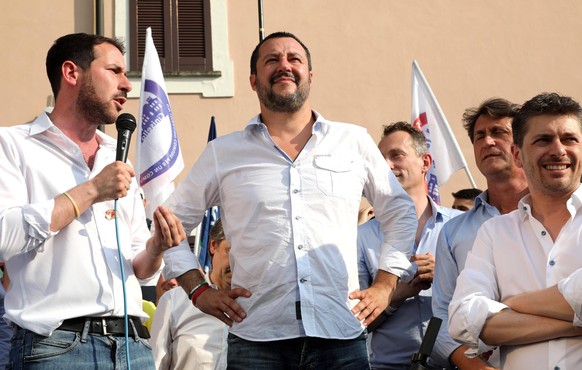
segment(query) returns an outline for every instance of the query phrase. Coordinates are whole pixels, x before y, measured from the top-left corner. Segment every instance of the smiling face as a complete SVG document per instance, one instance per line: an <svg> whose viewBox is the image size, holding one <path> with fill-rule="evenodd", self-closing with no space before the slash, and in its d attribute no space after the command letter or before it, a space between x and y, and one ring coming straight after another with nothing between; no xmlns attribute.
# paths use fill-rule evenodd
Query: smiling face
<svg viewBox="0 0 582 370"><path fill-rule="evenodd" d="M535 193L552 196L568 196L577 189L580 184L582 172L581 162L582 156L582 134L580 124L574 116L539 115L529 118L527 122L527 128L521 148L514 147L514 156L517 164L524 169L532 196Z"/></svg>
<svg viewBox="0 0 582 370"><path fill-rule="evenodd" d="M303 105L309 96L312 74L309 68L306 52L297 41L289 37L281 37L268 40L259 47L259 54L256 65L256 74L251 74L250 79L251 86L257 93L261 105L274 112L282 112L293 113L298 111Z"/></svg>
<svg viewBox="0 0 582 370"><path fill-rule="evenodd" d="M80 75L80 82L81 86L78 97L77 104L78 109L83 115L83 116L97 124L109 124L115 122L118 115L127 99L127 93L131 90L132 86L126 76L125 62L122 54L113 44L106 43L94 46L95 59L91 63L88 69L84 70L79 67Z"/></svg>
<svg viewBox="0 0 582 370"><path fill-rule="evenodd" d="M411 135L403 131L395 131L383 137L378 146L380 151L404 190L410 194L412 189L417 189L424 192L425 186L425 176L432 162L429 154L422 155L418 155L414 148Z"/></svg>
<svg viewBox="0 0 582 370"><path fill-rule="evenodd" d="M493 118L486 115L482 115L477 119L474 130L473 143L474 154L477 166L480 171L486 178L504 173L511 174L515 168L515 163L511 151L511 147L513 142L511 122L511 118L507 117L501 118Z"/></svg>

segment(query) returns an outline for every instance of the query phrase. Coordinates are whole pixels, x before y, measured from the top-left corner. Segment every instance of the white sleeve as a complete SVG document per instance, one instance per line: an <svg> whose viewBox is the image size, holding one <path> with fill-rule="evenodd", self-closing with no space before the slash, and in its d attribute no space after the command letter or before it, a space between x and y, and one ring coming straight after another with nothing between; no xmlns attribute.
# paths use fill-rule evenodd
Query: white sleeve
<svg viewBox="0 0 582 370"><path fill-rule="evenodd" d="M156 369L161 370L170 370L172 361L171 362L172 348L172 335L171 331L172 323L172 296L171 291L163 294L158 303L152 322L151 330L149 342L151 346ZM174 289L181 289L180 286Z"/></svg>
<svg viewBox="0 0 582 370"><path fill-rule="evenodd" d="M499 302L498 286L492 248L491 232L495 228L489 228L489 223L485 223L478 233L473 248L468 255L465 267L459 276L456 288L449 309L449 332L452 338L466 345L470 348L466 353L469 358L478 353L480 335L486 320L495 314L508 307Z"/></svg>
<svg viewBox="0 0 582 370"><path fill-rule="evenodd" d="M574 313L574 319L573 324L576 326L582 326L582 269L578 269L569 276L558 283L558 288L560 292L573 309Z"/></svg>

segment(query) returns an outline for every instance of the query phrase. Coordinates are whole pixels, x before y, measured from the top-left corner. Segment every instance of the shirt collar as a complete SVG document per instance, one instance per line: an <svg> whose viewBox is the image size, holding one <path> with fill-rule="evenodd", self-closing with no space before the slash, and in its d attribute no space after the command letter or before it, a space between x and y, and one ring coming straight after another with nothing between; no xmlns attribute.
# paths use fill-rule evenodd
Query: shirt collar
<svg viewBox="0 0 582 370"><path fill-rule="evenodd" d="M330 128L329 121L324 118L321 114L314 110L312 112L316 119L312 128L312 133L315 135L326 134ZM256 130L265 130L266 126L261 120L261 116L262 115L258 114L248 121L244 129L243 134L246 135Z"/></svg>
<svg viewBox="0 0 582 370"><path fill-rule="evenodd" d="M578 187L572 194L568 200L566 206L572 217L574 217L582 208L582 186L578 186ZM524 218L528 215L531 216L531 196L528 192L519 202L518 210Z"/></svg>

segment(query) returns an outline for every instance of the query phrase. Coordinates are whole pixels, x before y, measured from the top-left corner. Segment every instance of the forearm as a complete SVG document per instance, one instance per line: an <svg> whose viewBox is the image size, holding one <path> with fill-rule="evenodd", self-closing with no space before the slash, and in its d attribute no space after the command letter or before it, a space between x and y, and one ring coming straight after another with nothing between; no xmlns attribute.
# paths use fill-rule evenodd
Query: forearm
<svg viewBox="0 0 582 370"><path fill-rule="evenodd" d="M137 278L141 279L145 279L150 278L154 274L160 269L163 258L163 253L159 252L159 248L154 248L152 244L154 243L153 238L150 238L146 243L145 249L136 256L133 262L133 266L134 272Z"/></svg>
<svg viewBox="0 0 582 370"><path fill-rule="evenodd" d="M181 275L176 278L180 286L184 289L188 295L192 289L201 283L204 279L203 274L197 269L192 269Z"/></svg>
<svg viewBox="0 0 582 370"><path fill-rule="evenodd" d="M515 311L521 313L547 317L570 322L574 321L574 313L571 307L564 297L558 289L557 284L552 287L531 292L519 294L503 302Z"/></svg>
<svg viewBox="0 0 582 370"><path fill-rule="evenodd" d="M574 326L571 322L540 316L519 313L509 309L505 309L486 320L479 338L489 345L497 346L504 345L518 345L527 344L550 340L563 337L570 337L577 336L582 334L582 329Z"/></svg>
<svg viewBox="0 0 582 370"><path fill-rule="evenodd" d="M71 189L65 190L59 195L54 198L54 206L52 214L50 227L51 231L55 232L60 230L71 223L76 218L87 210L95 201L98 194L91 182L86 182ZM67 191L68 197L63 193Z"/></svg>
<svg viewBox="0 0 582 370"><path fill-rule="evenodd" d="M463 344L452 353L449 360L461 370L494 370L494 368L490 366L478 356L470 358L464 355L468 348L468 347Z"/></svg>

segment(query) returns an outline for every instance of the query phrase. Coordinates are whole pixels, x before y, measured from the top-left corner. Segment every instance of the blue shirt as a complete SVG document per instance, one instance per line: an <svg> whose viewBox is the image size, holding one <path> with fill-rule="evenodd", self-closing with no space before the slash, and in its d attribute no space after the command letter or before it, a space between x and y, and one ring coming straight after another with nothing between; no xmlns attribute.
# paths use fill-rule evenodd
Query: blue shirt
<svg viewBox="0 0 582 370"><path fill-rule="evenodd" d="M432 351L441 357L448 358L460 344L451 338L448 332L448 310L456 285L457 278L464 267L467 255L472 248L478 231L482 224L491 218L500 214L497 208L487 203L487 189L475 199L474 207L445 225L440 234L436 249L435 264L435 271L433 285L433 296L432 305L434 316L443 320L440 329L437 341L438 345Z"/></svg>
<svg viewBox="0 0 582 370"><path fill-rule="evenodd" d="M265 124L257 116L241 131L222 136L210 142L186 178L176 190L167 203L179 218L188 232L197 226L209 206L220 205L225 235L231 244L230 257L233 287L242 287L251 291L252 297L236 299L248 315L241 323L234 323L230 331L243 339L257 341L281 340L306 336L335 339L356 338L363 330L363 326L350 310L358 303L348 298L350 293L358 289L357 250L356 244L358 211L363 193L373 205L385 233L379 267L400 276L408 267L415 234L408 231L416 228L417 222L413 202L400 185L368 133L362 127L326 120L317 114L310 138L294 162L274 143ZM163 274L170 279L198 266L186 242L164 253L167 270Z"/></svg>
<svg viewBox="0 0 582 370"><path fill-rule="evenodd" d="M410 366L412 355L418 351L429 321L432 317L431 300L431 289L421 291L417 296L408 298L393 315L389 316L371 335L371 364L373 368L401 368L406 365ZM367 288L374 277L378 268L377 260L382 240L382 235L379 224L376 219L372 219L358 228L359 273L361 290ZM438 236L440 231L445 223L462 212L435 204L428 196L432 210L432 216L425 224L419 243L415 248L414 254L423 254L430 253L434 255ZM436 362L446 364L448 360L435 358ZM416 229L408 231L415 235ZM410 275L415 275L412 271Z"/></svg>

